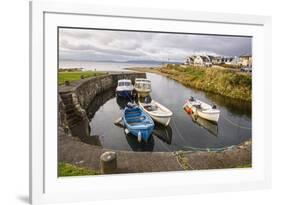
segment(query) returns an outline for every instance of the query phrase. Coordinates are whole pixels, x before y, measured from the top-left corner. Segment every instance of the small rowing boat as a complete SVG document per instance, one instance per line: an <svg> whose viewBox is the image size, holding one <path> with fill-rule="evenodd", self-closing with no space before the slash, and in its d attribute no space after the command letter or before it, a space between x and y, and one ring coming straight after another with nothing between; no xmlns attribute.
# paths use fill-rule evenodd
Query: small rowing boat
<svg viewBox="0 0 281 205"><path fill-rule="evenodd" d="M168 126L170 122L171 118L173 114L170 110L158 102L154 101L156 100L152 100L149 102L143 102L139 101L139 104L142 109L148 114L149 114L152 119L157 122L165 126Z"/></svg>
<svg viewBox="0 0 281 205"><path fill-rule="evenodd" d="M217 109L216 105L214 105L212 106L206 103L194 98L195 97L190 97L190 98L186 100L186 102L183 107L186 111L192 113L192 114L200 116L200 117L210 121L218 122L220 114L220 110Z"/></svg>
<svg viewBox="0 0 281 205"><path fill-rule="evenodd" d="M143 111L140 107L134 104L128 103L128 107L126 107L124 111L123 118L124 126L126 127L125 132L127 134L131 133L133 135L137 137L139 142L143 140L147 142L152 133L152 132L154 128L154 123L150 116Z"/></svg>

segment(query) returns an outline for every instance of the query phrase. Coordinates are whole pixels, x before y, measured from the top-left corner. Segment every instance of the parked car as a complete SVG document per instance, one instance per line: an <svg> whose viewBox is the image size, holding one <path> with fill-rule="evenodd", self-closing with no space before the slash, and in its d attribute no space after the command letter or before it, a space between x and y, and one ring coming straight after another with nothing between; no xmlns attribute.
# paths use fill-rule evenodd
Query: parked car
<svg viewBox="0 0 281 205"><path fill-rule="evenodd" d="M240 70L243 72L252 72L252 68L250 67L242 67Z"/></svg>

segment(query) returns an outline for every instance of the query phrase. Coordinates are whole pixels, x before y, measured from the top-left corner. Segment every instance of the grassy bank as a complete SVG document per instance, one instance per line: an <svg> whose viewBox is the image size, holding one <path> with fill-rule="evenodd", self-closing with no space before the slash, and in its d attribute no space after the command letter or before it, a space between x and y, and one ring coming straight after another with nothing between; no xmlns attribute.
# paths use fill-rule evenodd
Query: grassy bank
<svg viewBox="0 0 281 205"><path fill-rule="evenodd" d="M81 176L90 175L94 175L101 174L97 171L88 169L79 167L66 163L59 163L59 176Z"/></svg>
<svg viewBox="0 0 281 205"><path fill-rule="evenodd" d="M87 78L95 76L103 75L104 74L103 72L89 71L74 71L70 72L59 72L59 85L61 85L65 83L65 81L67 81L71 82L79 80L83 78Z"/></svg>
<svg viewBox="0 0 281 205"><path fill-rule="evenodd" d="M140 68L135 70L146 72L152 72L162 74L183 84L184 85L198 89L237 99L248 101L250 102L252 97L252 79L251 75L246 74L227 69L213 68L205 68L185 66L175 65L168 65L163 67L151 69L152 68Z"/></svg>

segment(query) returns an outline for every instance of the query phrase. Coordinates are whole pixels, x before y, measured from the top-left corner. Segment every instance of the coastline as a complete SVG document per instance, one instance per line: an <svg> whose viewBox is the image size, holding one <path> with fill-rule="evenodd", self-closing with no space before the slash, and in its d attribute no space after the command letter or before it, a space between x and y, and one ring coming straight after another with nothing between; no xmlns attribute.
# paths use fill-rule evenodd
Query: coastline
<svg viewBox="0 0 281 205"><path fill-rule="evenodd" d="M194 67L172 66L167 65L163 67L145 67L127 68L126 70L141 72L146 72L159 74L165 76L178 82L185 86L200 90L217 94L230 98L236 99L251 103L252 99L251 84L251 77L245 74L243 74L230 70L218 68L206 68ZM184 71L189 69L192 70L188 73ZM235 85L236 82L241 83L241 85Z"/></svg>

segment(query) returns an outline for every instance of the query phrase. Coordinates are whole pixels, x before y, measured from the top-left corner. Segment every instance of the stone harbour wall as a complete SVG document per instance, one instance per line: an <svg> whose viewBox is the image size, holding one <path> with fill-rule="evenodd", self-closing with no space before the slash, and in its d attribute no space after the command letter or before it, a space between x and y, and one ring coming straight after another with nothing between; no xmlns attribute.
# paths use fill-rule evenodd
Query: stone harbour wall
<svg viewBox="0 0 281 205"><path fill-rule="evenodd" d="M59 117L62 116L67 120L59 120L59 126L65 129L71 129L73 136L75 128L83 122L86 124L89 122L86 111L89 106L96 96L101 93L113 88L117 86L118 80L123 79L130 79L134 84L135 78L146 78L146 73L131 73L121 73L111 74L84 79L79 80L81 81L74 82L67 86L65 85L59 87ZM79 134L76 131L75 135Z"/></svg>

